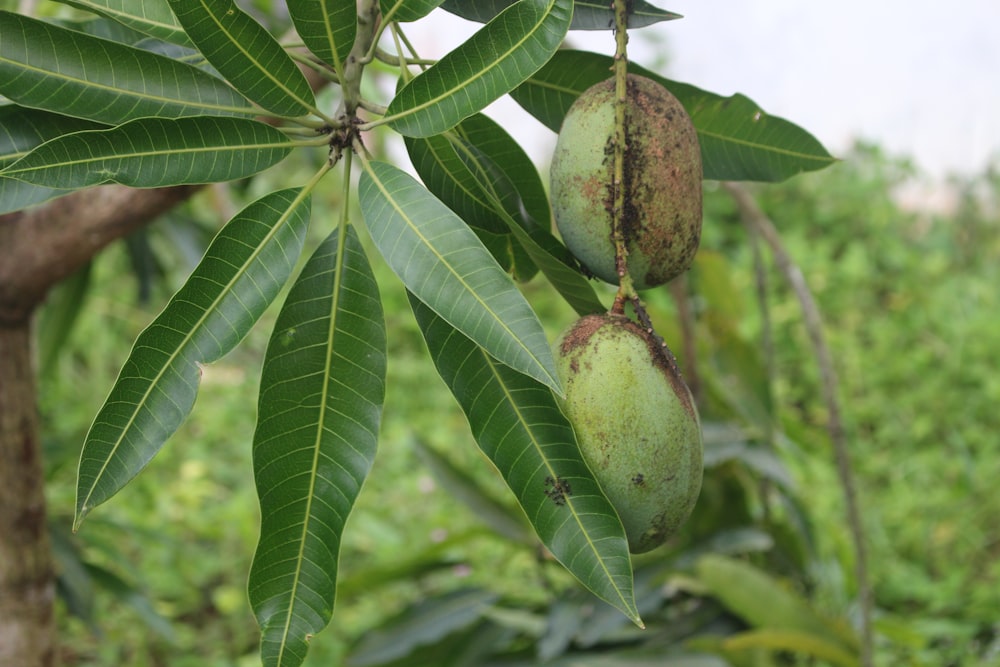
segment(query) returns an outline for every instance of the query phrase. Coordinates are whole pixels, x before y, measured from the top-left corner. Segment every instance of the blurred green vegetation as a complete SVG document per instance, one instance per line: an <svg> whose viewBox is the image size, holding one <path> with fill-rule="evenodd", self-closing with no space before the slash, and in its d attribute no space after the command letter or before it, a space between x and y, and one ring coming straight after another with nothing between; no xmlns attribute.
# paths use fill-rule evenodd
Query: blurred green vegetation
<svg viewBox="0 0 1000 667"><path fill-rule="evenodd" d="M1000 499L992 485L1000 472L1000 412L1000 382L995 371L996 331L1000 322L1000 175L995 167L978 176L953 180L949 185L953 201L947 214L899 206L897 196L931 185L906 161L889 159L873 146L860 146L844 163L821 175L803 176L777 188L760 189L761 203L773 215L793 255L798 259L823 311L838 370L871 548L870 569L885 627L905 618L924 648L890 655L931 664L1000 664ZM779 298L773 311L777 364L782 368L781 403L803 426L821 426L826 418L818 396L818 380L798 317L787 295ZM800 471L803 488L814 490L807 502L833 553L850 553L839 494L828 493L835 479L819 442L818 456Z"/></svg>
<svg viewBox="0 0 1000 667"><path fill-rule="evenodd" d="M902 187L927 184L911 165L863 144L834 168L755 191L820 302L834 355L869 543L880 664L1000 665L1000 498L990 486L1000 473L1000 380L995 372L996 331L1000 322L1000 177L995 170L950 183L957 204L947 214L906 208L897 203ZM83 306L71 331L50 312L39 319L39 341L69 332L57 356L43 356L40 384L53 530L65 555L74 547L90 568L91 577L72 576L73 557L60 559L67 587L59 611L64 665L232 666L257 665L257 632L244 590L259 521L250 458L259 370L274 314L265 317L236 351L205 369L197 404L190 419L142 474L90 519L79 536L68 535L79 446L135 337L181 283L219 222L258 191L253 182L232 190L211 189L128 244L118 244L96 259L82 291L63 290ZM722 454L708 476L699 509L670 555L669 570L683 573L692 553L727 527L765 526L778 545L753 561L777 576L791 576L817 609L831 616L855 619L852 552L828 436L817 368L794 295L773 271L768 274L774 357L773 398L758 386L763 370L752 247L727 194L709 184L702 252L689 278L698 326L698 369L706 390L702 412L708 429L739 419L754 441L768 441L767 433L752 433L772 400L784 431L775 448L792 477L779 505L770 490L783 469L727 462ZM419 454L418 443L446 457L481 491L516 515L513 500L471 438L462 414L432 367L397 280L375 260L389 332L389 375L379 454L346 531L337 606L331 628L314 639L307 665L338 665L363 636L414 603L457 588L477 587L495 592L509 608L536 608L558 598L573 585L564 571L540 566L538 553L498 534L444 488ZM575 319L571 310L538 278L524 287L552 337ZM675 307L666 289L646 294L654 322L684 361ZM315 241L332 225L341 201L314 200ZM102 585L102 572L121 579L118 587ZM665 555L656 552L639 564L663 564Z"/></svg>

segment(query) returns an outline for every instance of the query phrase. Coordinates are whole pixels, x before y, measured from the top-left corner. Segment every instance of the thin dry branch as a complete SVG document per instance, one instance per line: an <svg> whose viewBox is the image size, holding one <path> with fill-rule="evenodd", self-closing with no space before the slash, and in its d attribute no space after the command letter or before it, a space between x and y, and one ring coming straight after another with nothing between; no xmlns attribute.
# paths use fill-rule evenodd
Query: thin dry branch
<svg viewBox="0 0 1000 667"><path fill-rule="evenodd" d="M689 293L687 274L682 274L668 283L668 287L677 309L681 330L681 355L683 360L682 372L696 405L702 405L703 397L703 391L697 359L695 323L695 316Z"/></svg>
<svg viewBox="0 0 1000 667"><path fill-rule="evenodd" d="M801 271L787 251L774 224L744 187L734 183L724 183L724 188L735 200L744 224L764 241L770 249L776 265L791 287L802 308L805 325L813 347L822 380L822 390L828 413L827 429L832 442L838 475L844 492L848 525L852 535L855 552L855 576L857 581L860 611L861 641L861 662L864 667L873 666L871 614L872 598L867 568L867 551L865 537L838 396L838 382L830 351L825 339L820 311Z"/></svg>

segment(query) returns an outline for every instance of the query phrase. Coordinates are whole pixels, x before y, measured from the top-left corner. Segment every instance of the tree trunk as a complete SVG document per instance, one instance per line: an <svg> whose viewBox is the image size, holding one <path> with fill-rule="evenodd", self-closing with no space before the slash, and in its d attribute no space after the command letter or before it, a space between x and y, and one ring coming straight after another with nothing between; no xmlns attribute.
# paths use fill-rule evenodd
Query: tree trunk
<svg viewBox="0 0 1000 667"><path fill-rule="evenodd" d="M55 664L54 624L53 620L54 574L46 518L39 427L31 352L30 324L26 320L19 326L0 326L0 610L0 664L22 667L48 667Z"/></svg>
<svg viewBox="0 0 1000 667"><path fill-rule="evenodd" d="M55 580L44 497L44 473L32 354L31 319L52 285L78 269L108 243L139 228L195 192L198 187L188 186L137 191L115 185L70 194L39 208L0 216L0 667L49 667L55 664L56 640L53 617Z"/></svg>

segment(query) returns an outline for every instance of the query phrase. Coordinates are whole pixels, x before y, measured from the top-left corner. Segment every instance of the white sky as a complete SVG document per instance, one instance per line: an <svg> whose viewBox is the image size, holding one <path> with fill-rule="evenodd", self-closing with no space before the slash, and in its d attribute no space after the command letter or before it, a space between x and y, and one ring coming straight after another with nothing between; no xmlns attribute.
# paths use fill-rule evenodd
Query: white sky
<svg viewBox="0 0 1000 667"><path fill-rule="evenodd" d="M936 175L951 171L973 172L984 168L991 155L1000 158L1000 3L996 0L960 0L950 3L931 3L924 0L843 0L834 4L799 0L679 0L668 8L686 16L659 29L668 42L671 62L667 75L725 95L739 90L756 101L769 113L786 117L811 131L832 150L842 149L858 136L876 141L893 153L914 157L922 168Z"/></svg>
<svg viewBox="0 0 1000 667"><path fill-rule="evenodd" d="M630 58L665 75L726 96L739 91L757 102L769 114L781 116L808 129L834 154L842 153L856 137L874 141L894 155L913 157L923 170L936 177L951 172L974 173L983 169L992 155L1000 159L1000 0L965 0L933 4L925 0L844 0L834 3L799 0L652 0L653 4L683 14L685 18L635 31L630 42ZM412 25L407 32L417 41L421 55L438 56L469 34L475 26L439 12L429 20ZM555 138L512 105L501 104L488 110L496 120L514 119L523 129L507 129L532 144L532 157L547 155ZM613 49L610 33L571 32L570 39L574 47L608 53ZM660 67L665 48L668 65ZM419 32L422 23L433 32Z"/></svg>

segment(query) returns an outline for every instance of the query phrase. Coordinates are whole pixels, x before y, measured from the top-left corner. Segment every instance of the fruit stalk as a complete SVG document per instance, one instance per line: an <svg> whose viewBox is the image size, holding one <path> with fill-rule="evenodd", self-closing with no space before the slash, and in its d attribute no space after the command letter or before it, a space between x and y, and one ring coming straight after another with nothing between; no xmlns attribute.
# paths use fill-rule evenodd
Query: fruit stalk
<svg viewBox="0 0 1000 667"><path fill-rule="evenodd" d="M628 253L624 231L625 197L630 188L625 182L625 155L627 148L626 126L628 110L627 78L627 52L628 34L627 30L628 0L613 0L615 16L615 36L616 46L613 64L615 83L614 110L615 116L613 149L612 206L612 239L615 245L615 266L619 279L619 289L612 307L612 312L619 314L624 313L624 301L636 295L627 266Z"/></svg>

